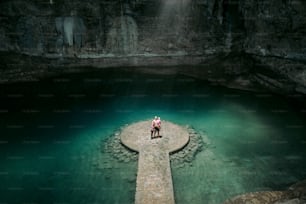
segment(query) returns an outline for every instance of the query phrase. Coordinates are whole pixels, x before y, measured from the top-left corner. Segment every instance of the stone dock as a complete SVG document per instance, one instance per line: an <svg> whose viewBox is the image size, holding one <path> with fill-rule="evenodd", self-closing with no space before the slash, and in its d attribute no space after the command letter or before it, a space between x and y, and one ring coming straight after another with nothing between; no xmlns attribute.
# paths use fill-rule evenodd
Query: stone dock
<svg viewBox="0 0 306 204"><path fill-rule="evenodd" d="M139 152L138 171L137 176L135 202L137 204L175 204L169 156L170 153L178 151L187 145L189 141L189 134L187 129L167 121L162 121L162 128L160 132L161 137L151 139L150 132L151 121L143 121L129 125L121 131L121 143L132 150Z"/></svg>

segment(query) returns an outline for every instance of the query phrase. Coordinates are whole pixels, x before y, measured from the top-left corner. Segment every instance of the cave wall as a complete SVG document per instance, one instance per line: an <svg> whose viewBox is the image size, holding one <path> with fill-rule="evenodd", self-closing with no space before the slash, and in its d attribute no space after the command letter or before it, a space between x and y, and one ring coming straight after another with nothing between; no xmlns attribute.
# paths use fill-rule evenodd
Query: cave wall
<svg viewBox="0 0 306 204"><path fill-rule="evenodd" d="M84 1L77 0L73 1L64 0L52 1L48 0L38 1L7 0L0 3L0 25L1 51L29 51L33 54L59 53L58 47L62 37L63 45L74 48L75 43L78 49L72 51L79 53L111 53L112 49L108 48L108 40L119 33L130 32L137 36L134 41L124 43L118 42L124 47L128 43L135 47L132 53L142 54L147 53L158 53L163 54L180 51L189 54L199 53L203 54L209 50L220 51L231 49L244 51L250 54L281 57L291 59L305 60L306 47L306 2L301 0L180 0L176 1L168 0L160 0L156 1L150 0L134 0L126 1L112 0L100 1L96 0ZM69 30L68 26L72 24L67 21L79 22L73 26L79 26L73 34L75 39L67 39L66 35L62 36L65 29ZM124 41L127 36L122 35L118 40ZM129 54L129 52L122 48L121 54ZM66 26L58 27L66 22ZM122 20L122 16L129 20ZM56 25L62 20L61 25ZM119 49L115 49L117 54Z"/></svg>
<svg viewBox="0 0 306 204"><path fill-rule="evenodd" d="M202 53L208 49L215 49L225 47L230 48L227 37L233 26L226 25L232 23L225 10L226 5L225 0L205 1L184 0L174 1L170 0L148 1L140 0L122 1L116 0L100 1L96 0L84 1L77 0L73 1L64 0L56 1L33 1L12 0L10 1L1 1L0 8L0 13L2 17L0 23L1 27L0 32L2 38L6 38L11 40L3 42L2 51L14 51L29 52L29 54L54 53L62 52L57 48L61 43L58 41L62 40L64 46L72 47L73 49L67 49L66 54L71 54L68 52L85 53L112 53L114 50L118 54L131 54L126 50L127 44L136 43L133 41L122 43L128 36L122 35L118 40L118 44L122 45L121 52L117 52L121 49L110 49L107 41L114 41L114 35L119 35L118 33L127 33L136 34L133 38L137 44L137 49L133 48L133 54L155 53L164 54L171 52ZM68 27L77 19L84 24L84 29L80 29L76 32L84 38L83 43L79 50L74 49L74 43L71 38L67 39L67 32L72 29ZM234 13L238 11L238 7L234 12ZM71 33L68 35L75 35Z"/></svg>
<svg viewBox="0 0 306 204"><path fill-rule="evenodd" d="M246 33L243 44L243 48L244 52L250 54L257 64L254 68L256 72L253 77L258 82L276 89L291 91L292 90L299 92L306 93L306 68L305 70L306 54L306 2L298 0L272 0L268 1L260 0L246 0L240 1L239 5L244 21L244 29Z"/></svg>
<svg viewBox="0 0 306 204"><path fill-rule="evenodd" d="M296 91L306 93L306 2L302 0L169 0L106 0L102 1L94 0L83 1L79 0L72 1L68 0L3 0L0 4L0 51L12 53L22 53L28 56L41 56L45 58L67 58L76 57L80 59L89 58L102 59L103 63L95 63L101 66L108 66L104 62L117 66L169 65L187 64L198 65L209 65L217 69L208 68L211 73L218 69L216 76L227 75L236 78L242 77L275 90ZM196 74L207 78L212 77L204 74L207 70L202 69L202 73ZM10 60L9 66L3 66L0 68L12 69L12 64ZM81 65L94 64L88 60ZM56 61L55 66L59 65L62 61ZM147 57L146 61L138 57ZM147 59L156 56L160 58ZM115 57L112 61L109 57ZM183 57L188 58L184 62ZM125 57L132 57L132 60Z"/></svg>
<svg viewBox="0 0 306 204"><path fill-rule="evenodd" d="M281 57L293 59L301 59L305 60L306 30L306 1L294 1L288 0L278 1L280 0L262 1L247 0L242 2L241 0L240 9L243 13L245 31L247 32L244 44L244 50L248 53Z"/></svg>

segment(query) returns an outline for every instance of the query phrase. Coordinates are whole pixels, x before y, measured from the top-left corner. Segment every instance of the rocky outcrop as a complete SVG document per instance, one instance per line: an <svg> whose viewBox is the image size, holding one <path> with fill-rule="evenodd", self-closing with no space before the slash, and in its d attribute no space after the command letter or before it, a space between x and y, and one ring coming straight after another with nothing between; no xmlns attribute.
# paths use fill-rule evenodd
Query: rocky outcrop
<svg viewBox="0 0 306 204"><path fill-rule="evenodd" d="M306 203L306 182L305 180L297 183L291 186L288 190L280 191L272 191L254 192L236 196L225 201L223 204L302 204Z"/></svg>
<svg viewBox="0 0 306 204"><path fill-rule="evenodd" d="M263 192L258 192L248 193L243 195L237 196L226 201L222 204L273 204L279 201L283 201L287 195L286 194L285 192L279 191L267 191Z"/></svg>
<svg viewBox="0 0 306 204"><path fill-rule="evenodd" d="M251 57L256 61L256 65L254 69L255 74L253 75L252 79L265 87L266 87L277 92L284 92L289 93L295 92L306 93L305 89L306 89L305 65L303 62L294 60L275 57L265 57L254 55Z"/></svg>
<svg viewBox="0 0 306 204"><path fill-rule="evenodd" d="M291 186L288 191L290 192L291 196L292 197L296 198L305 203L306 201L306 180L302 180L304 181L301 181Z"/></svg>

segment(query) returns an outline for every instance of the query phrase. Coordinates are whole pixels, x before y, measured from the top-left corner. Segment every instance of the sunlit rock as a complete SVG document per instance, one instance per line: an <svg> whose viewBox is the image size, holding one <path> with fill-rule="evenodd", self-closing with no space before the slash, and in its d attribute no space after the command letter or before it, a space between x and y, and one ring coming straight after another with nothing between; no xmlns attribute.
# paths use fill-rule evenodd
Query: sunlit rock
<svg viewBox="0 0 306 204"><path fill-rule="evenodd" d="M55 21L56 29L59 34L57 41L57 47L63 46L66 45L70 46L74 46L77 48L81 48L84 43L84 37L86 29L83 19L81 17L73 16L70 16L66 17L59 17L55 18Z"/></svg>

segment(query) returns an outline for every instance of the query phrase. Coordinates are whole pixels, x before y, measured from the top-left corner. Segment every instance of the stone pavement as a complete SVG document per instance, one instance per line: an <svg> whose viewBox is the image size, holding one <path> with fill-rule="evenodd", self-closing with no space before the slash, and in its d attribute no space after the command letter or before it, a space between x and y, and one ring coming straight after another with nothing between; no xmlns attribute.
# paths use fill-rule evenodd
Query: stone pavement
<svg viewBox="0 0 306 204"><path fill-rule="evenodd" d="M129 125L121 131L121 140L122 144L135 151L139 152L138 170L137 177L136 187L135 204L173 204L175 203L172 180L169 156L169 153L178 151L184 147L189 141L189 134L187 129L167 121L162 121L162 128L160 132L161 138L157 138L151 139L150 132L151 121L143 121Z"/></svg>

